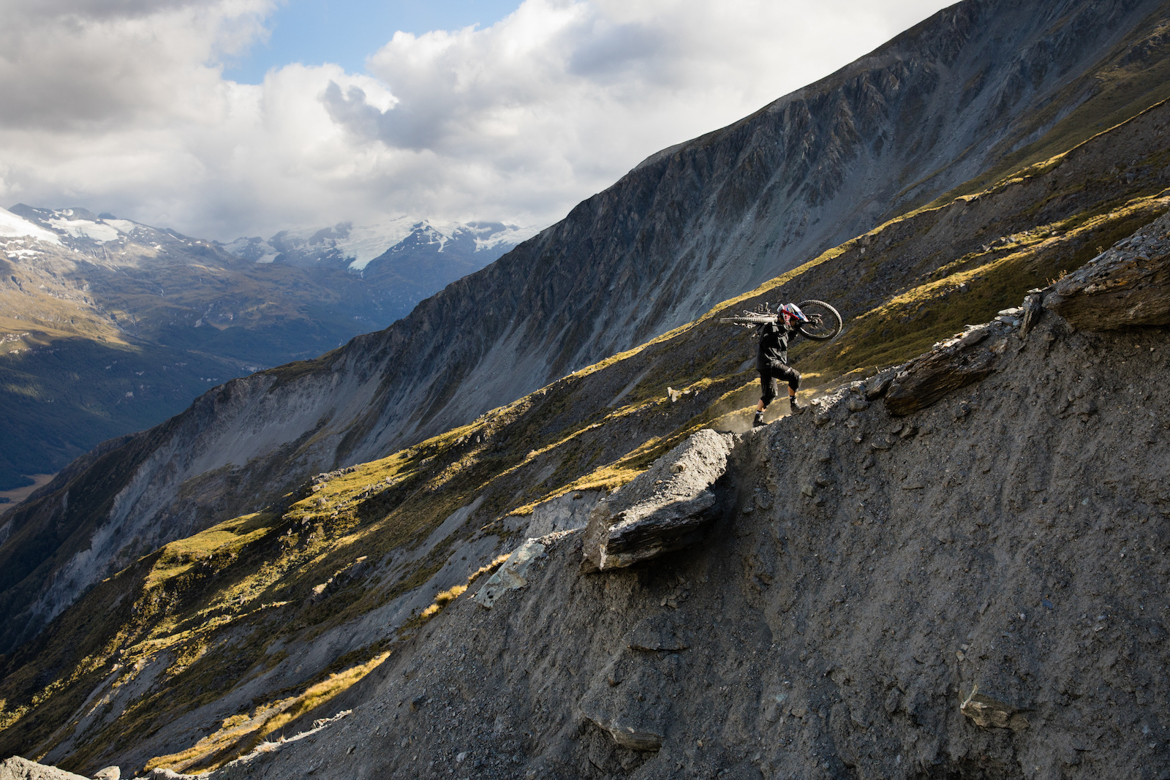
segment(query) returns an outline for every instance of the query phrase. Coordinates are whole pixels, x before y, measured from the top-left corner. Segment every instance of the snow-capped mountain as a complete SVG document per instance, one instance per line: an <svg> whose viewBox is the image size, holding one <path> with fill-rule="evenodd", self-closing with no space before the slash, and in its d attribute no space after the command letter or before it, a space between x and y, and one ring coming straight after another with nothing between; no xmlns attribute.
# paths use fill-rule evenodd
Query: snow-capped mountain
<svg viewBox="0 0 1170 780"><path fill-rule="evenodd" d="M324 264L361 272L372 261L401 246L432 246L437 253L456 253L478 268L489 263L522 241L536 233L536 229L494 222L475 222L469 223L441 222L403 216L365 225L343 222L328 227L284 230L266 240L259 237L242 238L225 245L225 249L239 257L261 263L274 262L303 267L309 267Z"/></svg>
<svg viewBox="0 0 1170 780"><path fill-rule="evenodd" d="M215 242L189 237L168 228L158 228L117 217L108 213L96 214L83 208L47 209L17 203L0 216L0 239L10 235L39 240L55 246L58 252L75 251L86 263L109 269L123 269L132 268L147 272L175 262L189 264L195 259L202 259L213 249ZM7 251L11 254L12 246L8 241Z"/></svg>
<svg viewBox="0 0 1170 780"><path fill-rule="evenodd" d="M531 231L495 223L443 224L401 217L370 226L336 225L330 228L283 231L267 241L246 238L226 245L79 208L45 209L19 204L0 212L0 385L0 408L5 410L6 436L0 437L0 491L27 483L29 474L52 473L102 440L153 425L180 411L209 386L269 366L312 358L364 333L376 331L407 315L420 301L495 260Z"/></svg>
<svg viewBox="0 0 1170 780"><path fill-rule="evenodd" d="M344 221L331 226L283 230L266 240L259 237L241 238L226 244L188 237L170 229L153 227L105 213L97 214L82 208L47 209L18 204L7 210L0 209L0 238L19 237L34 238L98 256L116 265L136 265L142 259L125 250L128 244L150 247L162 255L196 246L219 246L235 257L262 264L275 263L302 268L331 267L361 272L375 259L393 255L400 261L418 253L441 255L462 272L445 279L435 291L456 278L483 267L538 231L534 228L496 222L443 222L404 216L364 225Z"/></svg>
<svg viewBox="0 0 1170 780"><path fill-rule="evenodd" d="M451 283L488 265L537 232L534 228L491 222L455 223L405 217L398 217L367 225L342 222L329 227L284 230L266 240L257 237L243 238L221 246L235 256L260 265L287 266L308 270L344 270L363 279L373 300L393 320L406 316L418 303Z"/></svg>
<svg viewBox="0 0 1170 780"><path fill-rule="evenodd" d="M42 241L53 244L60 244L60 240L55 233L25 218L11 212L6 209L0 208L0 240L19 239L29 239Z"/></svg>

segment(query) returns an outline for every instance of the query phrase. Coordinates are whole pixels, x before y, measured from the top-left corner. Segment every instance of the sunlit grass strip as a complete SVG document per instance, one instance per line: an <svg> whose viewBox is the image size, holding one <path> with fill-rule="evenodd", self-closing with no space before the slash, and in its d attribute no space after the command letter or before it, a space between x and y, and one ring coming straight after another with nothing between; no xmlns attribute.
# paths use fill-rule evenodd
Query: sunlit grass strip
<svg viewBox="0 0 1170 780"><path fill-rule="evenodd" d="M149 589L157 587L168 580L187 572L197 564L218 554L231 554L270 532L270 526L278 519L271 515L262 513L252 513L223 522L192 536L169 543L163 547L158 561L145 582L145 588Z"/></svg>
<svg viewBox="0 0 1170 780"><path fill-rule="evenodd" d="M434 602L425 609L420 616L424 619L428 619L432 617L467 590L468 585L456 585L449 589L441 592L436 595Z"/></svg>
<svg viewBox="0 0 1170 780"><path fill-rule="evenodd" d="M1044 257L1052 267L1071 260L1073 252L1062 252L1064 247L1073 247L1100 231L1108 234L1111 225L1122 225L1135 218L1153 217L1170 207L1170 190L1156 195L1132 200L1123 206L1090 215L1082 213L1015 237L1016 242L996 251L966 255L945 267L967 266L941 278L931 280L906 290L852 320L849 333L810 360L811 365L828 374L841 375L860 368L873 368L902 362L929 350L934 343L969 325L993 317L998 306L994 304L997 289L1017 299L1001 301L1005 306L1020 303L1027 288L1047 284L1051 279L1036 277L1040 270L1029 267ZM969 290L960 299L946 303L942 297L965 283ZM1060 271L1049 268L1048 273L1055 275ZM1070 263L1064 270L1076 270ZM919 319L929 314L929 322ZM983 299L977 293L986 290Z"/></svg>
<svg viewBox="0 0 1170 780"><path fill-rule="evenodd" d="M417 615L406 621L400 629L399 634L406 634L416 629L430 620L466 591L475 580L484 575L493 573L511 556L507 553L496 557L493 561L470 574L465 585L457 585L436 595L434 602Z"/></svg>
<svg viewBox="0 0 1170 780"><path fill-rule="evenodd" d="M279 731L301 716L325 704L351 687L383 663L391 654L387 650L364 663L351 667L309 687L301 694L259 707L252 715L237 715L223 721L220 729L184 751L150 759L144 768L147 773L156 768L164 768L181 773L186 769L197 764L206 769L216 769L262 744L268 736Z"/></svg>
<svg viewBox="0 0 1170 780"><path fill-rule="evenodd" d="M506 553L496 557L488 564L481 567L470 575L467 582L469 586L482 576L492 574L510 557L510 553Z"/></svg>

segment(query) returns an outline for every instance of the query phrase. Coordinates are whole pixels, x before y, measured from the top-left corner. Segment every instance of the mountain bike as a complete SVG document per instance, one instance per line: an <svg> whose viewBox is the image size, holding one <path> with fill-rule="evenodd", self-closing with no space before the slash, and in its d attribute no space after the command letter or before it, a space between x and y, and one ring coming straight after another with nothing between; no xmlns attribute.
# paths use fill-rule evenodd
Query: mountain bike
<svg viewBox="0 0 1170 780"><path fill-rule="evenodd" d="M813 340L824 341L832 339L842 331L843 323L840 313L828 303L816 300L809 300L794 304L783 304L774 312L766 302L752 311L744 311L742 315L720 318L719 322L740 325L746 327L756 327L762 324L783 321L796 329L805 337Z"/></svg>

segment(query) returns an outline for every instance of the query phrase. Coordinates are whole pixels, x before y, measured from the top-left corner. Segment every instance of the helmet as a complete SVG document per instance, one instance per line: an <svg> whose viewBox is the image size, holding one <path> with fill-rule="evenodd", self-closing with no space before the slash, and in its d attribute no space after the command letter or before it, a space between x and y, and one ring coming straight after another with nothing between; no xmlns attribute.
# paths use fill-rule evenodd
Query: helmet
<svg viewBox="0 0 1170 780"><path fill-rule="evenodd" d="M807 317L803 313L795 304L788 303L780 305L778 311L785 323L790 324L794 322L800 322L807 321Z"/></svg>

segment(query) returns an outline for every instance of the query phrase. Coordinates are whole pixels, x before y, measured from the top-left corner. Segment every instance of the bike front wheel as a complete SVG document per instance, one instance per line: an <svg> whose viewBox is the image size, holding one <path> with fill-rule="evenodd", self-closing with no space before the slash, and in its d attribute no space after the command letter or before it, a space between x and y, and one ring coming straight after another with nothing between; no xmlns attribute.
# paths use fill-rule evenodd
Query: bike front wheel
<svg viewBox="0 0 1170 780"><path fill-rule="evenodd" d="M843 325L842 317L834 307L822 301L810 300L798 303L798 305L802 312L809 318L809 322L803 322L798 325L798 329L802 335L813 340L830 340L839 334Z"/></svg>

